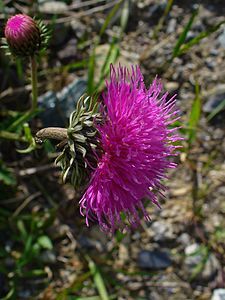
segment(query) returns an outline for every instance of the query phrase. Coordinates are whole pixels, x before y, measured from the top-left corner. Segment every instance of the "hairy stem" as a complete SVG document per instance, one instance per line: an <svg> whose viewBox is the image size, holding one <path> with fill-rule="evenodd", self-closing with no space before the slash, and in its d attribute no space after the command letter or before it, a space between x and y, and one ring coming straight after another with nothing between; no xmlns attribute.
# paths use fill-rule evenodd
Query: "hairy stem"
<svg viewBox="0 0 225 300"><path fill-rule="evenodd" d="M31 75L32 91L32 103L31 110L33 111L37 109L37 100L38 96L37 89L37 64L35 55L34 55L32 56L31 57Z"/></svg>

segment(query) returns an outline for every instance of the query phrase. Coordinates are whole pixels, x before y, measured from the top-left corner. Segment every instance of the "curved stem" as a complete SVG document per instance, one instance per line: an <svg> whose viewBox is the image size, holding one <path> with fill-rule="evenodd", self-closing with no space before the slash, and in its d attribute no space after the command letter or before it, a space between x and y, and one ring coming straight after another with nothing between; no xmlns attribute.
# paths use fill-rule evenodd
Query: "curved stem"
<svg viewBox="0 0 225 300"><path fill-rule="evenodd" d="M31 57L31 75L32 91L32 103L31 110L33 111L37 109L37 100L38 96L37 89L37 64L35 55L34 55L32 56Z"/></svg>

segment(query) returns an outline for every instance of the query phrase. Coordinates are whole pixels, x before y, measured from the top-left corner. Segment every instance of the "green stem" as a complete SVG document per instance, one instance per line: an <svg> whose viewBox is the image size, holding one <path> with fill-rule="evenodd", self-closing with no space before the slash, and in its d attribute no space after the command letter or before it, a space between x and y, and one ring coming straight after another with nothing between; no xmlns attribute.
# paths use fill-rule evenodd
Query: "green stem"
<svg viewBox="0 0 225 300"><path fill-rule="evenodd" d="M31 75L32 91L32 104L31 111L35 111L37 108L37 100L38 96L37 89L37 64L35 55L34 55L32 56L31 57Z"/></svg>
<svg viewBox="0 0 225 300"><path fill-rule="evenodd" d="M7 131L1 130L0 133L0 139L5 139L17 141L25 141L25 139L17 134L16 133L12 133Z"/></svg>

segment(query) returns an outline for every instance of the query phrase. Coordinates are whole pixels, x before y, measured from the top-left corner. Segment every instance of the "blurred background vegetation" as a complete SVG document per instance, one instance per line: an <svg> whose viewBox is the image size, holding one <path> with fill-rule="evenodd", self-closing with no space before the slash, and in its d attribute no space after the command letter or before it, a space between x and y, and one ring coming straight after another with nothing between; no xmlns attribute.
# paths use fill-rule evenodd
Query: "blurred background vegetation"
<svg viewBox="0 0 225 300"><path fill-rule="evenodd" d="M218 293L224 293L225 277L225 159L225 120L224 116L225 102L225 8L224 1L122 0L108 0L22 1L0 0L0 37L3 37L4 25L8 17L17 13L23 13L43 19L52 32L49 48L38 60L38 69L39 110L29 113L31 87L29 76L29 62L11 59L0 49L0 239L0 299L43 299L71 300L148 299L152 300L165 299L210 299L215 300L224 298L215 298ZM148 224L142 223L139 228L126 234L117 233L115 237L107 237L94 222L88 229L79 213L78 203L80 195L68 184L62 185L59 169L54 165L55 151L53 143L46 142L42 148L33 150L32 135L44 126L66 126L68 117L82 93L100 93L104 88L104 81L108 76L110 63L119 63L123 65L140 64L147 86L157 73L170 95L177 94L177 104L181 111L181 119L176 125L182 125L180 132L185 138L180 156L177 160L180 168L169 173L167 200L161 199L162 211L148 207L153 222Z"/></svg>

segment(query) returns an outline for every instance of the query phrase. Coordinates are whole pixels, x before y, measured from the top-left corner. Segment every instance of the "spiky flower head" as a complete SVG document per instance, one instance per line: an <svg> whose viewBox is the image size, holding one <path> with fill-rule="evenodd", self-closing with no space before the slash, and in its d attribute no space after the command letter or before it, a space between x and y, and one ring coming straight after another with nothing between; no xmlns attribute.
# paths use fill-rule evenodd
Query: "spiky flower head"
<svg viewBox="0 0 225 300"><path fill-rule="evenodd" d="M102 150L102 154L98 160L98 165L92 173L90 182L80 202L81 214L86 215L86 223L89 224L90 219L97 218L97 219L103 231L112 232L116 229L122 230L126 227L124 223L124 216L129 223L136 226L140 221L140 212L144 215L145 219L149 220L149 215L144 207L143 200L146 196L154 205L160 206L156 196L155 191L162 192L164 189L161 180L165 178L165 174L168 169L177 167L174 162L169 161L170 157L176 155L176 147L173 143L181 138L176 134L176 129L169 129L168 125L174 122L177 118L178 110L175 109L175 96L168 100L168 92L161 96L162 88L162 84L156 78L147 90L144 84L142 73L138 67L132 69L130 74L126 68L121 67L117 70L111 67L110 81L107 85L107 91L103 96L103 105L102 110L104 115L102 124L98 126L99 136L99 140Z"/></svg>
<svg viewBox="0 0 225 300"><path fill-rule="evenodd" d="M27 15L23 14L17 14L8 19L5 28L5 32L4 30L6 42L4 40L3 43L5 48L8 48L10 54L17 56L22 56L22 57L34 55L43 48L46 47L49 37L48 31L41 21L37 21Z"/></svg>

